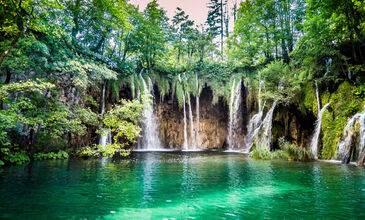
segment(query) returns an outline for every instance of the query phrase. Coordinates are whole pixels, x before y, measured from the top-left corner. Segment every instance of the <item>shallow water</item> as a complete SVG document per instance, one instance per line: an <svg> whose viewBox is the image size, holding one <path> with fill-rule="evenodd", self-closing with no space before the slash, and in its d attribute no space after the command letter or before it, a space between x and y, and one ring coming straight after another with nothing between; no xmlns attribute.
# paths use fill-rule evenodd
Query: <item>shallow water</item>
<svg viewBox="0 0 365 220"><path fill-rule="evenodd" d="M294 218L311 219L365 219L365 169L349 166L315 162L311 163L273 161L259 161L253 160L242 154L198 153L170 153L134 153L131 160L117 160L112 162L107 160L79 160L35 162L26 166L16 166L0 169L0 218L19 219L172 219L244 219L251 218L290 219Z"/></svg>

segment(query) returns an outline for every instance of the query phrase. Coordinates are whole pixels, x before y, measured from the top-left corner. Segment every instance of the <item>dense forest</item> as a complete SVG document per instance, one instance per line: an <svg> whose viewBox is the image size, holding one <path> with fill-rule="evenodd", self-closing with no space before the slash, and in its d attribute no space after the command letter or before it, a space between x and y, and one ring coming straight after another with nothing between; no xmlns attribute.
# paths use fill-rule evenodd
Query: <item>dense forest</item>
<svg viewBox="0 0 365 220"><path fill-rule="evenodd" d="M212 94L211 105L215 106L224 101L229 107L235 85L239 80L246 89L250 107L249 116L262 111L268 114L271 106L276 106L274 118L286 117L284 113L289 112L310 122L309 136L314 130L314 121L321 114L318 159L338 159L338 146L348 135L345 152L347 161L363 152L352 139L364 136L364 117L356 117L348 129L348 120L358 113L363 112L365 101L365 3L361 0L247 0L230 7L227 0L211 0L207 6L209 10L205 25L196 25L182 8L177 7L173 18L169 19L157 0L152 0L143 11L126 0L0 0L0 164L21 164L33 160L64 158L71 156L84 157L119 154L126 157L136 145L142 133L141 123L144 109L152 103L166 99L176 102L180 111L190 99L190 95L195 96L203 95L204 88L209 88ZM290 159L310 158L308 144L300 144L298 140L278 138L284 133L273 124L272 131L274 143L264 150L256 143L252 149L252 155L260 158L283 157ZM109 131L112 140L106 145L99 144L99 136L105 136ZM155 101L146 89L147 78L154 91ZM321 110L327 102L329 108ZM361 139L360 148L365 145Z"/></svg>

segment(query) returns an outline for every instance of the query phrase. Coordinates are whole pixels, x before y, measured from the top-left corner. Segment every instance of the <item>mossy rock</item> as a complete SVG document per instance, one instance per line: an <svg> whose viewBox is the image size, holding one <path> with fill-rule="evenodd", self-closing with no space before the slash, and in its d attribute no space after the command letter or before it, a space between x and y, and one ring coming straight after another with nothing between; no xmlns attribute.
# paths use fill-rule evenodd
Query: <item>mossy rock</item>
<svg viewBox="0 0 365 220"><path fill-rule="evenodd" d="M361 111L365 103L363 100L355 95L356 87L345 81L339 85L337 91L329 95L326 93L322 96L322 100L324 101L328 100L330 104L330 108L323 114L322 123L322 142L323 144L321 152L321 159L337 159L336 150L337 152L338 145L342 138L343 132L348 120L355 114Z"/></svg>

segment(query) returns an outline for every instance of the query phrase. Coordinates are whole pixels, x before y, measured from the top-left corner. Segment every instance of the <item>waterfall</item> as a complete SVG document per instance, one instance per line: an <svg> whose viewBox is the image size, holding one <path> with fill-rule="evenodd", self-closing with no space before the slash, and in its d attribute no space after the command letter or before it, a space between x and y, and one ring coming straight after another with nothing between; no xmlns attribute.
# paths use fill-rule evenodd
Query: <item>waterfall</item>
<svg viewBox="0 0 365 220"><path fill-rule="evenodd" d="M340 159L344 159L346 147L347 148L352 146L347 146L352 143L351 142L351 141L353 130L356 120L358 120L360 125L359 130L359 148L358 146L359 151L359 155L361 154L364 149L365 145L365 105L363 111L363 112L355 114L348 122L344 130L343 134L345 138L339 143L338 150L338 156Z"/></svg>
<svg viewBox="0 0 365 220"><path fill-rule="evenodd" d="M244 152L247 153L249 153L251 148L253 144L253 141L258 132L262 122L263 112L264 106L265 108L265 102L263 108L261 105L261 94L263 83L264 82L260 80L259 83L259 87L258 100L259 110L250 120L247 126L247 134L245 140L245 148Z"/></svg>
<svg viewBox="0 0 365 220"><path fill-rule="evenodd" d="M99 145L106 146L107 144L111 144L112 142L111 137L111 133L109 128L108 131L107 135L101 135L99 141ZM104 115L106 107L105 106L105 101L106 85L106 79L103 84L102 91L101 108L101 115Z"/></svg>
<svg viewBox="0 0 365 220"><path fill-rule="evenodd" d="M196 145L199 145L200 141L199 133L200 121L200 111L199 107L200 109L199 102L199 88L198 75L196 75Z"/></svg>
<svg viewBox="0 0 365 220"><path fill-rule="evenodd" d="M239 143L236 138L237 134L237 130L239 127L239 112L241 97L241 89L242 81L240 80L236 86L235 84L235 80L233 80L231 91L230 104L229 124L228 125L228 134L227 141L228 139L229 150L233 150L236 148L240 148Z"/></svg>
<svg viewBox="0 0 365 220"><path fill-rule="evenodd" d="M187 94L188 98L189 115L190 125L190 140L191 138L190 146L189 148L194 150L196 149L195 140L195 135L194 128L193 117L191 105L190 99L190 95L189 93Z"/></svg>
<svg viewBox="0 0 365 220"><path fill-rule="evenodd" d="M145 97L151 96L152 94L152 102L145 102L146 106L143 110L143 115L144 117L143 124L141 147L146 150L161 149L162 147L161 141L160 141L159 137L158 126L158 122L157 117L154 111L153 104L154 97L153 86L151 79L148 76L148 87L142 75L140 75L141 80L144 88L144 93Z"/></svg>
<svg viewBox="0 0 365 220"><path fill-rule="evenodd" d="M183 109L184 121L183 119L184 123L184 129L183 131L184 135L184 139L183 148L184 150L188 150L187 134L187 121L186 114L185 99L185 94L183 94Z"/></svg>
<svg viewBox="0 0 365 220"><path fill-rule="evenodd" d="M319 158L318 157L318 141L321 130L321 126L322 116L325 110L328 108L329 104L328 102L323 108L319 111L317 120L315 124L315 131L312 138L310 148L311 148L311 152L315 159Z"/></svg>
<svg viewBox="0 0 365 220"><path fill-rule="evenodd" d="M262 123L262 130L263 132L259 142L259 146L261 147L265 147L267 150L271 150L270 149L272 137L272 131L271 133L272 127L273 113L277 103L275 100L271 108L267 113Z"/></svg>
<svg viewBox="0 0 365 220"><path fill-rule="evenodd" d="M329 59L326 59L325 63L326 61L326 72L324 76L325 76L330 72L332 65L332 58L327 58Z"/></svg>

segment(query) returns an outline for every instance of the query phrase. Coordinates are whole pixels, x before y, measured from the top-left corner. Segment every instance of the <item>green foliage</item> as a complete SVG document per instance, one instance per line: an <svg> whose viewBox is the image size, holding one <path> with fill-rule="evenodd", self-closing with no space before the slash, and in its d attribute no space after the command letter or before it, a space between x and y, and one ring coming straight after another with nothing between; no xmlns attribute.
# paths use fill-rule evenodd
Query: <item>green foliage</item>
<svg viewBox="0 0 365 220"><path fill-rule="evenodd" d="M305 148L301 149L297 146L288 142L282 137L280 138L279 139L279 146L282 151L285 152L286 155L288 160L306 161L314 159L313 158L311 152Z"/></svg>
<svg viewBox="0 0 365 220"><path fill-rule="evenodd" d="M1 160L0 161L0 167L4 165L6 164Z"/></svg>
<svg viewBox="0 0 365 220"><path fill-rule="evenodd" d="M24 152L26 151L14 151L8 148L1 148L0 151L2 159L3 160L6 162L19 165L24 164L30 161L30 159L26 153Z"/></svg>
<svg viewBox="0 0 365 220"><path fill-rule="evenodd" d="M87 157L85 158L94 157L99 157L100 155L100 151L98 151L98 147L94 148L88 147L90 146L86 146L81 148L77 151L77 156L82 157Z"/></svg>
<svg viewBox="0 0 365 220"><path fill-rule="evenodd" d="M271 160L272 156L270 151L265 148L257 147L251 151L250 156L255 159L267 160Z"/></svg>
<svg viewBox="0 0 365 220"><path fill-rule="evenodd" d="M98 145L98 149L99 149L103 157L112 157L116 154L118 153L120 156L125 157L129 156L130 154L130 150L128 149L122 149L123 145L119 144L107 144L106 146Z"/></svg>
<svg viewBox="0 0 365 220"><path fill-rule="evenodd" d="M356 87L351 85L347 82L343 82L334 93L331 94L329 98L330 107L330 111L324 113L322 120L322 141L323 145L321 153L321 158L326 159L336 159L336 151L339 144L341 140L343 132L348 120L349 119L358 112L361 112L363 107L365 103L365 100L357 97L355 93Z"/></svg>
<svg viewBox="0 0 365 220"><path fill-rule="evenodd" d="M142 96L142 103L137 100L132 101L122 100L120 105L115 105L112 110L108 111L104 116L103 121L105 128L98 133L105 135L105 131L108 127L114 136L113 137L113 144L109 144L104 147L100 145L98 147L103 155L112 157L117 151L120 155L124 156L128 155L128 148L130 148L135 144L141 130L139 126L139 122L141 121L141 114L143 109L145 105L143 103L147 102L151 102L150 97Z"/></svg>
<svg viewBox="0 0 365 220"><path fill-rule="evenodd" d="M272 101L276 100L280 103L282 103L286 105L295 103L297 105L299 94L301 90L300 83L302 82L296 78L295 73L289 66L282 61L274 61L261 70L260 74L265 84L265 89L262 95L264 99Z"/></svg>
<svg viewBox="0 0 365 220"><path fill-rule="evenodd" d="M271 152L267 149L259 146L252 150L250 156L255 159L267 160L278 159L285 160L306 161L313 160L312 154L311 154L309 150L305 149L301 149L297 146L288 142L282 137L280 138L279 139L279 144L280 150L278 150Z"/></svg>
<svg viewBox="0 0 365 220"><path fill-rule="evenodd" d="M35 160L49 160L64 159L68 159L69 157L68 153L64 151L61 150L56 153L55 152L43 153L42 152L33 154L34 161Z"/></svg>

